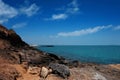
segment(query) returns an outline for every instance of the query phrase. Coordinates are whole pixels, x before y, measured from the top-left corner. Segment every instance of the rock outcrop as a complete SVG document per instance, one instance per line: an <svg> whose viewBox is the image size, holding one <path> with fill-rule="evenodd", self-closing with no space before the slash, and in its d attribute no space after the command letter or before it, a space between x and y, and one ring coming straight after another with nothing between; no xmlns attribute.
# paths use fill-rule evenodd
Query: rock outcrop
<svg viewBox="0 0 120 80"><path fill-rule="evenodd" d="M57 74L64 78L68 78L70 75L70 71L68 67L62 64L54 63L50 63L49 66L50 69L52 69L53 73Z"/></svg>
<svg viewBox="0 0 120 80"><path fill-rule="evenodd" d="M16 47L19 48L28 46L28 44L23 41L22 40L19 35L16 34L14 30L10 29L10 30L1 25L0 26L0 49L7 49L12 47Z"/></svg>

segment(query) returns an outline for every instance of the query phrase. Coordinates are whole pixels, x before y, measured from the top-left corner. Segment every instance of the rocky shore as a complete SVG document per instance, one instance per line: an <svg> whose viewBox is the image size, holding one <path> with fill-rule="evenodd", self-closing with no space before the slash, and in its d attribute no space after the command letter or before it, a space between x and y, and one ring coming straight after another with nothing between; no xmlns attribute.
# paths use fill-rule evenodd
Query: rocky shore
<svg viewBox="0 0 120 80"><path fill-rule="evenodd" d="M30 46L21 39L19 35L16 34L14 30L9 30L3 26L1 24L0 27L0 80L120 80L120 65L118 64L111 64L107 65L91 63L82 63L78 61L70 61L56 55L48 53L45 53L34 48Z"/></svg>

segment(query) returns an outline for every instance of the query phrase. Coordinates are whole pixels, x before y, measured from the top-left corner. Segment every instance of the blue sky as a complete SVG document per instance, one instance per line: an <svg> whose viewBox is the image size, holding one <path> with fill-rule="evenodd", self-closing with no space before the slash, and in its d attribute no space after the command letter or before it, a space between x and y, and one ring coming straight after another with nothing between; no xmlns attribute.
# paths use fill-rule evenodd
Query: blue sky
<svg viewBox="0 0 120 80"><path fill-rule="evenodd" d="M120 45L120 0L0 0L0 24L2 24L8 28L12 28L13 29L21 36L23 40L30 44L38 44L42 45L44 44L49 45L47 44L60 45Z"/></svg>

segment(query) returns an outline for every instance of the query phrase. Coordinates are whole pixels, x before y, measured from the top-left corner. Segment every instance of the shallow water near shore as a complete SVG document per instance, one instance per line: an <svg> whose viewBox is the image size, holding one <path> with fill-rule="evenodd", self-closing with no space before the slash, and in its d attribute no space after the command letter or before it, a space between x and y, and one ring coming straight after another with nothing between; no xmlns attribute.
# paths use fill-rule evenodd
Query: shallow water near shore
<svg viewBox="0 0 120 80"><path fill-rule="evenodd" d="M45 46L47 47L43 46L37 46L38 49L46 52L55 54L59 56L62 56L68 59L73 60L78 60L82 62L90 62L94 63L109 64L116 64L120 63L120 46L104 45L106 46L101 45L97 46L98 45L91 46L93 45L86 46L88 45L78 46L79 45L75 46L70 45L68 46L57 46L49 47Z"/></svg>

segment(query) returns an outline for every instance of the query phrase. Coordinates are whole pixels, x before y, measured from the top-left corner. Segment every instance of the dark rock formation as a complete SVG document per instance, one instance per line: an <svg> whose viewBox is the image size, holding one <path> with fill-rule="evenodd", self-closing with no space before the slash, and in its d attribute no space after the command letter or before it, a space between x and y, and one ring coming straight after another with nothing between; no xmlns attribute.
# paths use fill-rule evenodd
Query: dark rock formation
<svg viewBox="0 0 120 80"><path fill-rule="evenodd" d="M15 31L11 29L9 30L3 26L1 24L0 27L0 49L10 48L11 47L15 47L19 48L28 46L28 44L23 41L22 40L19 35L16 34Z"/></svg>
<svg viewBox="0 0 120 80"><path fill-rule="evenodd" d="M3 55L2 52L0 55L9 60L11 60L15 62L16 64L16 62L21 63L25 61L25 62L27 61L28 63L38 65L38 64L41 65L46 65L44 66L51 64L49 63L53 62L63 63L63 58L59 57L58 56L53 54L50 54L46 53L48 54L43 54L43 52L36 49L32 47L31 47L21 39L19 35L16 34L14 30L10 30L1 25L0 26L0 50L3 51ZM14 54L11 54L12 53Z"/></svg>
<svg viewBox="0 0 120 80"><path fill-rule="evenodd" d="M49 68L51 68L53 72L54 73L59 75L64 78L68 78L70 75L70 71L68 67L62 64L54 63L50 63L49 66Z"/></svg>

